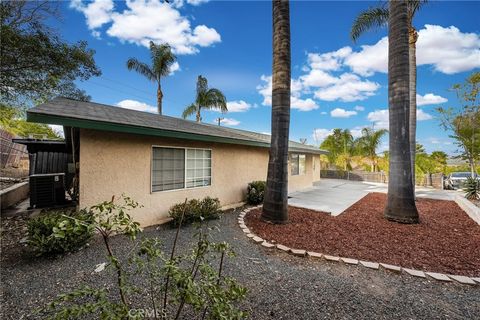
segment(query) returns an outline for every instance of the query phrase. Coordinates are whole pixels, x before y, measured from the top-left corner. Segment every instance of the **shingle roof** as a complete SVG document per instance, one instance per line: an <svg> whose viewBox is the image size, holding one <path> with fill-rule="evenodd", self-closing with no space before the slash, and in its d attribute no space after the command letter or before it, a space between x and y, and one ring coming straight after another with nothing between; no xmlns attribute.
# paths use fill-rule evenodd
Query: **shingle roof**
<svg viewBox="0 0 480 320"><path fill-rule="evenodd" d="M27 110L27 120L34 122L38 122L83 128L88 128L107 131L116 131L159 136L234 144L251 145L262 147L270 147L270 135L262 134L254 132L201 123L168 116L132 110L97 103L80 101L60 97ZM290 141L289 151L322 154L327 153L313 146Z"/></svg>

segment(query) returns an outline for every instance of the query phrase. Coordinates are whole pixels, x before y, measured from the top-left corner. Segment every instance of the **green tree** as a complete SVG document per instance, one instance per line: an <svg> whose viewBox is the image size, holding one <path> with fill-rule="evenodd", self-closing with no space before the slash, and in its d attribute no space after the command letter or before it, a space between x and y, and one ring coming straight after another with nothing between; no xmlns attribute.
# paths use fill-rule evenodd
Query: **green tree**
<svg viewBox="0 0 480 320"><path fill-rule="evenodd" d="M445 152L441 151L433 151L430 156L435 166L435 172L440 172L446 174L446 169L448 156Z"/></svg>
<svg viewBox="0 0 480 320"><path fill-rule="evenodd" d="M468 161L473 178L476 171L476 163L480 156L480 106L478 100L480 85L480 72L473 72L466 80L463 84L456 84L453 87L462 106L458 108L436 108L440 116L442 128L453 133L449 136L454 139L461 152L460 157Z"/></svg>
<svg viewBox="0 0 480 320"><path fill-rule="evenodd" d="M171 47L167 44L163 44L157 45L150 41L151 66L134 58L127 59L127 68L130 70L134 70L146 77L149 80L157 84L157 102L158 114L162 115L162 104L163 94L161 84L161 78L168 76L171 72L171 67L176 61L176 57L173 53Z"/></svg>
<svg viewBox="0 0 480 320"><path fill-rule="evenodd" d="M204 109L210 110L213 109L217 109L222 112L226 112L228 111L226 102L226 98L222 92L218 89L214 88L209 88L207 79L203 76L199 75L197 79L196 90L196 97L195 102L190 105L186 107L181 116L185 119L190 116L194 114L196 115L196 121L200 123L202 119L201 114L201 110Z"/></svg>
<svg viewBox="0 0 480 320"><path fill-rule="evenodd" d="M60 138L58 134L51 129L48 125L36 123L26 122L23 111L17 108L9 107L0 103L0 127L13 135L25 138L31 135L40 136L45 136L50 139L56 139Z"/></svg>
<svg viewBox="0 0 480 320"><path fill-rule="evenodd" d="M418 34L413 24L413 22L415 15L418 11L427 1L425 0L407 0L407 14L409 42L409 59L410 63L409 76L410 81L409 84L410 89L409 100L410 107L409 114L410 119L409 124L410 148L412 173L415 172L415 155L416 133L416 112L417 107L416 102L416 85L417 81L416 68L416 43L418 39ZM379 6L367 9L359 14L353 23L350 34L352 40L356 42L362 34L369 30L387 25L389 18L389 12L388 7L386 2ZM414 178L413 180L413 186L415 183Z"/></svg>
<svg viewBox="0 0 480 320"><path fill-rule="evenodd" d="M95 52L88 48L85 41L70 44L61 39L56 32L46 26L45 21L59 18L58 3L49 1L1 1L0 6L1 21L0 78L0 89L1 101L5 104L16 107L25 108L31 105L60 95L82 100L88 100L89 96L83 91L77 88L74 82L76 80L86 80L93 76L99 76L101 73L93 58Z"/></svg>
<svg viewBox="0 0 480 320"><path fill-rule="evenodd" d="M388 131L384 129L376 130L369 128L363 128L361 132L362 132L362 136L357 139L356 143L356 147L358 154L365 157L369 159L371 167L371 171L375 172L377 168L377 161L378 157L376 152L380 144L382 138Z"/></svg>
<svg viewBox="0 0 480 320"><path fill-rule="evenodd" d="M387 205L384 212L385 217L389 220L402 223L418 223L419 219L415 203L410 156L410 143L408 131L409 125L409 43L408 35L409 27L407 1L389 0L389 22L388 81L389 113L389 147L390 155Z"/></svg>
<svg viewBox="0 0 480 320"><path fill-rule="evenodd" d="M329 162L336 165L343 167L344 170L352 170L351 164L352 158L355 152L355 142L352 135L348 129L334 129L332 134L326 137L320 146L321 149L329 151L327 155Z"/></svg>
<svg viewBox="0 0 480 320"><path fill-rule="evenodd" d="M290 24L289 0L272 0L273 29L273 60L272 83L272 94L271 141L265 194L262 215L262 219L276 223L287 223L288 219L288 151L289 141L291 78Z"/></svg>

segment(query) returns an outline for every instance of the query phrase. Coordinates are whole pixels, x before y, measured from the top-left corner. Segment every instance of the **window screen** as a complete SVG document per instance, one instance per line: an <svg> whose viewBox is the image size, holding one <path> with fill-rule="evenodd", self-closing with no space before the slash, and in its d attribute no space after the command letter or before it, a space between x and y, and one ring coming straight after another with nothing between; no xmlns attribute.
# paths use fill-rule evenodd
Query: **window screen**
<svg viewBox="0 0 480 320"><path fill-rule="evenodd" d="M291 162L291 175L304 175L306 172L306 155L302 154L291 154L290 158Z"/></svg>
<svg viewBox="0 0 480 320"><path fill-rule="evenodd" d="M152 191L161 191L177 189L181 189L185 187L185 149L155 147L153 150L152 179Z"/></svg>
<svg viewBox="0 0 480 320"><path fill-rule="evenodd" d="M186 187L189 188L205 186L211 185L211 150L195 149L186 149L187 158L186 181Z"/></svg>

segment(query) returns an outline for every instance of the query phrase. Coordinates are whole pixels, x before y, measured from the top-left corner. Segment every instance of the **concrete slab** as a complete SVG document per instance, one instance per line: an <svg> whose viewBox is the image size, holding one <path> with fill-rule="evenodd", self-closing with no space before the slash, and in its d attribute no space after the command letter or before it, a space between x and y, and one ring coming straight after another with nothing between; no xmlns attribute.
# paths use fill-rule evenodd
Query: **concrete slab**
<svg viewBox="0 0 480 320"><path fill-rule="evenodd" d="M369 193L372 192L378 192L387 193L387 184L367 182L363 182L332 179L323 179L315 183L312 187L289 194L289 205L325 212L335 216L340 214ZM457 192L454 191L440 190L422 187L416 187L416 193L417 197L430 198L442 200L453 200Z"/></svg>

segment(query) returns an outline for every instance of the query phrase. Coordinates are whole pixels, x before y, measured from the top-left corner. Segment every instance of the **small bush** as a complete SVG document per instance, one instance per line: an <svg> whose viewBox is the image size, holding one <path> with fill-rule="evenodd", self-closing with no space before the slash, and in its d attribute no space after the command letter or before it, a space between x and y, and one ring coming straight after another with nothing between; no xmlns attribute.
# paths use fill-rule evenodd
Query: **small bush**
<svg viewBox="0 0 480 320"><path fill-rule="evenodd" d="M32 219L27 223L27 242L30 247L40 255L62 253L74 251L82 247L89 241L93 234L93 217L88 212L82 211L77 213L61 211L47 213Z"/></svg>
<svg viewBox="0 0 480 320"><path fill-rule="evenodd" d="M264 181L254 181L250 183L249 182L247 189L247 203L252 205L256 205L262 203L263 203L265 190L266 186L266 182Z"/></svg>
<svg viewBox="0 0 480 320"><path fill-rule="evenodd" d="M202 200L193 199L188 201L185 205L185 203L180 203L176 204L169 209L169 216L173 219L172 224L177 227L180 222L183 212L185 211L182 223L184 225L205 220L217 219L220 214L220 201L216 198L207 197Z"/></svg>
<svg viewBox="0 0 480 320"><path fill-rule="evenodd" d="M479 194L480 190L480 184L479 180L475 178L469 177L465 185L465 193L466 191L465 197L470 200L477 200L480 198Z"/></svg>

